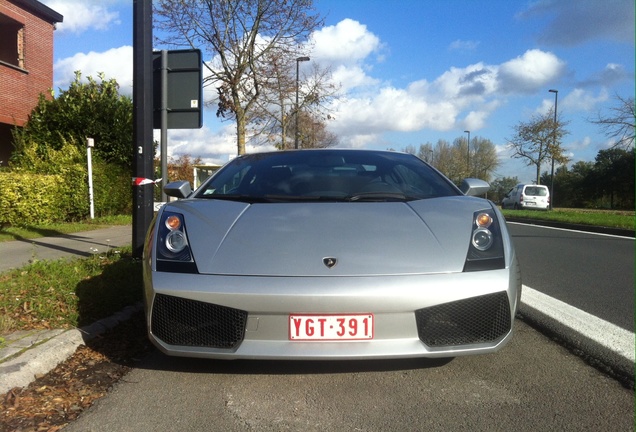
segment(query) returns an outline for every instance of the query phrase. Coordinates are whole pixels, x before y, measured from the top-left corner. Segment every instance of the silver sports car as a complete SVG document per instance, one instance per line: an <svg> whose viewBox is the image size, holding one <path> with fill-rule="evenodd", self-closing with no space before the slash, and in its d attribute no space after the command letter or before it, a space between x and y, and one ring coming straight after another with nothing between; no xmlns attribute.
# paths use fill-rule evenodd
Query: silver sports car
<svg viewBox="0 0 636 432"><path fill-rule="evenodd" d="M432 167L413 155L379 151L330 149L271 152L236 157L192 193L188 182L175 182L164 187L167 195L182 198L162 206L151 226L144 250L145 307L150 340L168 355L233 359L356 359L444 357L495 352L510 340L521 289L518 263L503 217L491 201L473 196L485 194L489 184L478 179L466 179L460 189Z"/></svg>

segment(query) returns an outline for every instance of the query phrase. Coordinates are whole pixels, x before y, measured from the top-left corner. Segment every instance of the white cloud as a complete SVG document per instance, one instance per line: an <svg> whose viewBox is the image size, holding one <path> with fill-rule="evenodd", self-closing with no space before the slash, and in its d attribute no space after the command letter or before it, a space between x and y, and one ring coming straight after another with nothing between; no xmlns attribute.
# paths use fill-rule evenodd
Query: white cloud
<svg viewBox="0 0 636 432"><path fill-rule="evenodd" d="M233 122L226 122L217 130L212 130L206 125L199 129L174 129L168 130L168 157L177 157L188 154L194 158L200 157L204 164L222 165L226 163L237 154L236 128ZM257 146L246 143L246 152L253 153L274 150L274 146L260 145ZM154 130L154 139L160 142L160 131Z"/></svg>
<svg viewBox="0 0 636 432"><path fill-rule="evenodd" d="M593 111L598 104L607 101L609 98L607 91L603 89L596 97L589 91L576 88L563 99L563 108L569 111L581 111L588 112Z"/></svg>
<svg viewBox="0 0 636 432"><path fill-rule="evenodd" d="M384 132L411 132L425 130L445 131L468 129L475 132L485 127L491 114L505 102L501 99L507 95L522 95L542 89L549 83L557 79L565 71L565 64L553 54L539 50L530 50L521 56L498 65L488 65L480 62L463 68L451 67L432 82L425 79L414 81L402 89L386 85L376 80L375 86L369 87L366 92L350 93L348 98L339 101L333 107L338 120L329 125L330 130L340 136L343 142L353 146L369 141L369 137L378 137ZM374 79L343 66L343 70L335 69L343 76L346 71L364 83L363 77L369 82Z"/></svg>
<svg viewBox="0 0 636 432"><path fill-rule="evenodd" d="M104 72L106 79L114 78L120 86L120 92L127 95L132 95L133 55L132 46L123 46L118 48L114 48L101 53L94 52L84 53L78 53L71 57L65 58L56 62L54 66L54 71L56 78L55 87L66 88L74 78L74 72L78 70L82 72L83 77L91 76L96 79L99 72Z"/></svg>
<svg viewBox="0 0 636 432"><path fill-rule="evenodd" d="M554 82L564 73L566 68L565 63L552 53L543 51L536 49L526 51L523 55L502 64L499 68L499 75L498 77L500 89L507 93L528 93L536 91Z"/></svg>
<svg viewBox="0 0 636 432"><path fill-rule="evenodd" d="M589 148L592 143L592 139L588 136L586 136L581 139L583 140L577 141L569 142L567 146L567 148L574 151L577 150L583 150Z"/></svg>
<svg viewBox="0 0 636 432"><path fill-rule="evenodd" d="M332 81L341 86L341 90L344 92L358 88L363 88L373 86L377 86L380 84L380 80L375 79L367 75L359 66L348 67L341 65L332 70Z"/></svg>
<svg viewBox="0 0 636 432"><path fill-rule="evenodd" d="M79 34L91 29L98 30L107 30L111 25L120 23L118 12L109 10L108 6L114 1L94 0L88 2L85 0L42 0L46 5L57 12L63 15L63 22L57 24L57 31L62 32L69 32Z"/></svg>
<svg viewBox="0 0 636 432"><path fill-rule="evenodd" d="M576 88L566 95L559 94L557 107L559 116L564 111L570 113L578 111L587 112L593 111L599 104L608 100L609 96L607 90L602 89L596 97L589 91L580 88ZM539 107L535 110L536 114L543 115L554 109L555 100L554 95L543 99Z"/></svg>
<svg viewBox="0 0 636 432"><path fill-rule="evenodd" d="M313 46L312 53L312 59L322 63L355 64L363 60L367 59L367 57L381 48L380 39L368 30L366 26L352 19L344 19L334 26L327 26L313 33L310 38L310 45Z"/></svg>
<svg viewBox="0 0 636 432"><path fill-rule="evenodd" d="M384 60L380 53L382 46L379 38L368 30L366 26L352 19L345 19L333 26L327 26L311 34L308 44L311 49L311 60L322 66L331 68L333 82L340 86L344 92L373 86L377 87L380 81L369 76L368 72L372 69L372 63ZM375 54L375 61L369 58Z"/></svg>
<svg viewBox="0 0 636 432"><path fill-rule="evenodd" d="M481 62L464 68L458 68L452 67L435 80L433 86L442 98L458 98L467 102L474 99L480 99L496 92L499 86L497 82L497 67L485 65Z"/></svg>

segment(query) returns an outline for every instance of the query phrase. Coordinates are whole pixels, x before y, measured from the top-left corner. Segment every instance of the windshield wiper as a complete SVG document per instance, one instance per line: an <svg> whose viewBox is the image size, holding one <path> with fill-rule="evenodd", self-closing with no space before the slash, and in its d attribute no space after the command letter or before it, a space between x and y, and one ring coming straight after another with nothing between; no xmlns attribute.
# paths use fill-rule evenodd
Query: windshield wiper
<svg viewBox="0 0 636 432"><path fill-rule="evenodd" d="M264 197L271 202L306 202L327 201L331 202L338 201L343 201L344 198L340 196L309 195L277 195L269 194Z"/></svg>
<svg viewBox="0 0 636 432"><path fill-rule="evenodd" d="M413 200L418 198L410 196L400 192L363 192L361 193L357 193L346 197L346 200L354 202L357 201L370 201L374 202L391 201L408 201Z"/></svg>
<svg viewBox="0 0 636 432"><path fill-rule="evenodd" d="M271 201L266 198L261 196L257 196L241 194L212 194L210 195L203 195L197 198L213 199L233 201L249 203L266 203Z"/></svg>

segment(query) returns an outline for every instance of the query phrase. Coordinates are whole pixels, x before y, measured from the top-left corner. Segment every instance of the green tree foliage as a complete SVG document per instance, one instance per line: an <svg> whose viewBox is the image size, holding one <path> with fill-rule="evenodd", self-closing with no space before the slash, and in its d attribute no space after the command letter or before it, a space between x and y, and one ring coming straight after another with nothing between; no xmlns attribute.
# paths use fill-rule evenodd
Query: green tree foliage
<svg viewBox="0 0 636 432"><path fill-rule="evenodd" d="M494 202L500 204L506 194L515 186L520 183L519 179L515 176L516 177L508 177L498 178L491 182L491 188L488 193L488 198Z"/></svg>
<svg viewBox="0 0 636 432"><path fill-rule="evenodd" d="M516 158L526 159L526 165L536 167L536 180L537 184L541 184L541 165L553 161L558 164L563 164L568 161L560 144L563 137L569 133L565 128L567 123L557 119L556 125L554 119L554 111L553 110L543 115L537 115L527 122L520 122L514 127L515 133L508 143L513 152L513 157Z"/></svg>
<svg viewBox="0 0 636 432"><path fill-rule="evenodd" d="M594 171L593 169L595 186L597 198L604 198L609 200L609 208L634 208L634 198L635 190L634 186L635 156L634 150L628 151L617 147L611 149L599 151L595 159Z"/></svg>
<svg viewBox="0 0 636 432"><path fill-rule="evenodd" d="M499 161L495 146L490 140L477 136L470 140L470 158L468 162L468 176L490 181L493 172L499 165Z"/></svg>
<svg viewBox="0 0 636 432"><path fill-rule="evenodd" d="M17 148L12 156L9 176L14 175L16 180L4 192L23 197L12 213L2 217L14 225L18 221L26 223L27 219L18 216L28 211L33 216L28 223L59 221L69 221L85 219L89 213L88 178L86 152L86 137L92 137L96 141L93 156L93 178L95 211L98 216L127 213L132 209L132 194L130 182L132 159L132 102L130 98L119 95L116 80L105 80L103 74L99 75L100 83L88 76L88 83L81 83L81 73L77 71L73 83L55 99L47 100L42 94L37 106L32 112L26 125L22 129L14 128L14 140ZM23 195L20 183L22 178L31 178L30 188L40 191L51 202L47 204L40 199L29 198ZM53 176L58 179L55 188L42 189L36 185L44 185ZM47 212L41 210L46 206Z"/></svg>
<svg viewBox="0 0 636 432"><path fill-rule="evenodd" d="M82 150L86 145L86 138L91 137L95 140L95 156L105 162L128 168L132 168L132 131L133 127L132 118L133 109L131 98L118 94L119 86L115 79L105 80L103 73L98 75L98 81L89 76L86 83L81 82L81 72L76 71L74 80L67 90L61 90L58 98L47 100L42 94L36 107L32 112L26 125L21 129L14 129L14 140L16 147L12 160L15 164L24 165L19 161L35 142L37 154L44 157L49 150L60 150L68 143Z"/></svg>
<svg viewBox="0 0 636 432"><path fill-rule="evenodd" d="M42 196L37 199L29 198L23 194L18 206L12 214L3 217L13 225L17 222L28 223L37 223L81 220L87 218L89 211L88 179L86 153L73 144L63 141L59 150L40 145L36 142L31 140L23 142L24 146L19 159L12 163L11 172L7 175L15 177L14 186L4 190L6 195L13 193L21 196L18 191L25 186L21 184L23 177L32 179L26 186L31 190L39 191ZM97 216L131 213L132 209L132 193L130 183L130 170L115 164L97 160L93 165L94 207ZM37 187L42 182L46 183L50 177L58 179L54 188L48 185L46 189ZM28 207L29 218L16 218L16 214L25 213ZM46 206L45 212L41 207Z"/></svg>
<svg viewBox="0 0 636 432"><path fill-rule="evenodd" d="M455 183L459 185L464 178L475 177L489 181L499 162L494 144L488 139L476 137L470 141L470 153L467 147L467 138L456 138L452 145L447 141L439 140L435 147L430 143L421 144L418 149L411 145L403 149L404 152L414 154L432 165Z"/></svg>
<svg viewBox="0 0 636 432"><path fill-rule="evenodd" d="M554 207L585 208L633 209L635 192L635 157L634 150L628 151L615 147L610 149L599 151L594 162L579 161L571 166L561 166L555 171L553 202ZM551 175L546 170L541 177L544 184L551 184Z"/></svg>

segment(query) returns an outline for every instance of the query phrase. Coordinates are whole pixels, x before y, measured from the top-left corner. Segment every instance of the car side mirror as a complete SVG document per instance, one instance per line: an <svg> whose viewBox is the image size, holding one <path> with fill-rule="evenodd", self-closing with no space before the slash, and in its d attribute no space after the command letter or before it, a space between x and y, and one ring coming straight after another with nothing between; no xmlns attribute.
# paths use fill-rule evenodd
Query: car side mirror
<svg viewBox="0 0 636 432"><path fill-rule="evenodd" d="M490 189L490 185L485 181L480 179L472 178L465 178L462 182L460 189L466 196L478 196L486 194Z"/></svg>
<svg viewBox="0 0 636 432"><path fill-rule="evenodd" d="M188 181L175 181L177 182L172 182L166 185L163 189L166 195L173 197L180 198L185 198L189 196L192 192L191 186Z"/></svg>

